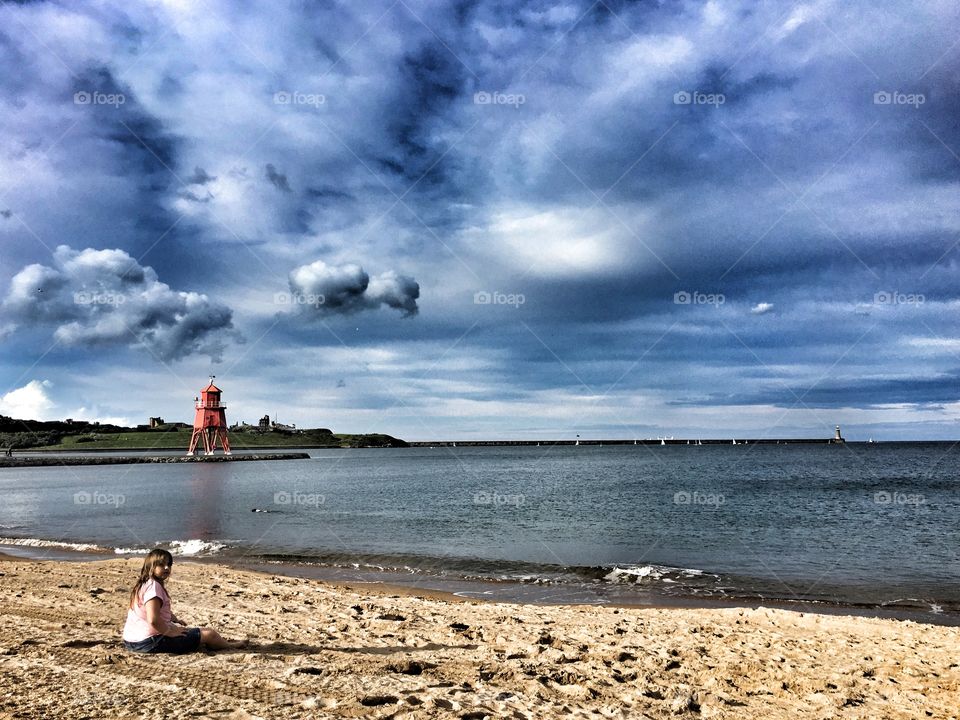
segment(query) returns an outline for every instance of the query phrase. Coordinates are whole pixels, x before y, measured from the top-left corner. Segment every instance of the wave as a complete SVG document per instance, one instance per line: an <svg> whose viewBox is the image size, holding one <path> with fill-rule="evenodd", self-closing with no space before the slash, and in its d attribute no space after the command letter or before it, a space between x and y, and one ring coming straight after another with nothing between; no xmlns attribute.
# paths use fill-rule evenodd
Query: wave
<svg viewBox="0 0 960 720"><path fill-rule="evenodd" d="M218 553L226 547L225 543L214 541L205 541L198 539L190 539L188 540L174 540L169 543L169 551L176 556L205 556L214 555Z"/></svg>
<svg viewBox="0 0 960 720"><path fill-rule="evenodd" d="M74 543L33 538L12 538L0 537L0 545L4 545L22 547L45 548L71 550L79 552L97 552L104 553L109 552L109 549L103 547L92 543Z"/></svg>
<svg viewBox="0 0 960 720"><path fill-rule="evenodd" d="M670 583L697 578L715 578L719 580L719 576L697 569L681 568L652 564L639 566L613 566L609 573L604 576L603 580L616 584L641 584L648 581L658 581Z"/></svg>
<svg viewBox="0 0 960 720"><path fill-rule="evenodd" d="M247 561L257 561L273 565L291 565L335 569L346 569L429 576L475 581L510 582L537 585L594 584L616 586L652 585L677 591L694 588L699 592L710 590L721 592L719 586L720 576L703 570L654 564L638 565L621 564L594 566L571 566L515 560L489 559L474 557L441 557L400 553L394 554L301 553L268 553L249 551L242 554Z"/></svg>
<svg viewBox="0 0 960 720"><path fill-rule="evenodd" d="M205 557L215 555L228 546L226 543L215 541L206 541L199 539L190 539L186 540L173 540L166 543L158 543L148 548L129 548L119 547L112 549L116 555L145 555L155 547L165 547L173 556L192 557Z"/></svg>
<svg viewBox="0 0 960 720"><path fill-rule="evenodd" d="M71 542L38 538L26 538L0 537L0 545L16 547L56 549L76 552L123 555L145 555L154 547L166 547L174 556L189 557L204 557L218 554L227 547L226 543L215 541L206 541L199 539L173 540L166 543L158 543L147 548L129 547L106 547L93 543Z"/></svg>

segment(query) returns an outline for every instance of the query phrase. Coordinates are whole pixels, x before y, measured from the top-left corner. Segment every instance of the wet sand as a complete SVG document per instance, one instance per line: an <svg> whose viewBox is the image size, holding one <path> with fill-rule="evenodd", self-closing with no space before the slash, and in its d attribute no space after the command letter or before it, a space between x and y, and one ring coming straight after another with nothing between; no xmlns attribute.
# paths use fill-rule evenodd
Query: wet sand
<svg viewBox="0 0 960 720"><path fill-rule="evenodd" d="M439 592L358 584L351 587L178 560L168 585L176 614L191 624L213 626L229 637L250 639L245 650L178 656L140 656L125 652L119 641L129 590L142 560L120 559L87 563L34 561L7 557L0 564L0 717L7 718L401 718L744 718L957 718L960 705L960 629L884 619L818 615L774 609L705 609L519 605L468 601Z"/></svg>

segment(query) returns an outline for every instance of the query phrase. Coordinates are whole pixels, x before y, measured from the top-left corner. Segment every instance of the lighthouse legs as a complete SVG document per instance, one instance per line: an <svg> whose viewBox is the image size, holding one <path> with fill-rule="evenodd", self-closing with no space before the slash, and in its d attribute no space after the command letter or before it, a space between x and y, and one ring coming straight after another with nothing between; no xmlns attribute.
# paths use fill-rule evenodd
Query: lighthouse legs
<svg viewBox="0 0 960 720"><path fill-rule="evenodd" d="M188 451L186 456L194 456L197 445L200 435L202 431L194 428L191 438Z"/></svg>
<svg viewBox="0 0 960 720"><path fill-rule="evenodd" d="M203 446L203 454L207 456L214 455L218 444L219 443L225 455L232 455L226 429L222 428L210 427L210 428L198 429L194 430L186 456L194 456L201 439Z"/></svg>

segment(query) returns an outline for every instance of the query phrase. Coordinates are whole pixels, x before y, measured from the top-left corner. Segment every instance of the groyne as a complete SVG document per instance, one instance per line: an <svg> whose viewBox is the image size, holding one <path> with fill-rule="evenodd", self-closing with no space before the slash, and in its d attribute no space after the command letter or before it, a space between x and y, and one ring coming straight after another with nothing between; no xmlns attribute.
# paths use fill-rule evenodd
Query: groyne
<svg viewBox="0 0 960 720"><path fill-rule="evenodd" d="M163 463L198 463L310 459L310 454L303 452L296 453L244 454L233 455L189 456L168 455L164 456L151 455L110 456L106 455L100 456L93 455L75 456L24 456L0 457L0 468L11 467L60 466L134 464Z"/></svg>

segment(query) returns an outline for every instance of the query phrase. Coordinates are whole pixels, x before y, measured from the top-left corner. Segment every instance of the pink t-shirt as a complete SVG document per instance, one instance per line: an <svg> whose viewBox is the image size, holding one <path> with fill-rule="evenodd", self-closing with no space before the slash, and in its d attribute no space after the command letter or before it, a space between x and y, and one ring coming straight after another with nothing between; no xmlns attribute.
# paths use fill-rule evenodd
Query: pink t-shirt
<svg viewBox="0 0 960 720"><path fill-rule="evenodd" d="M133 608L128 609L127 619L123 631L122 640L130 642L138 642L163 633L148 622L145 607L146 602L154 598L159 598L161 602L159 616L162 622L167 624L171 624L172 612L169 596L162 585L154 579L150 579L138 591Z"/></svg>

